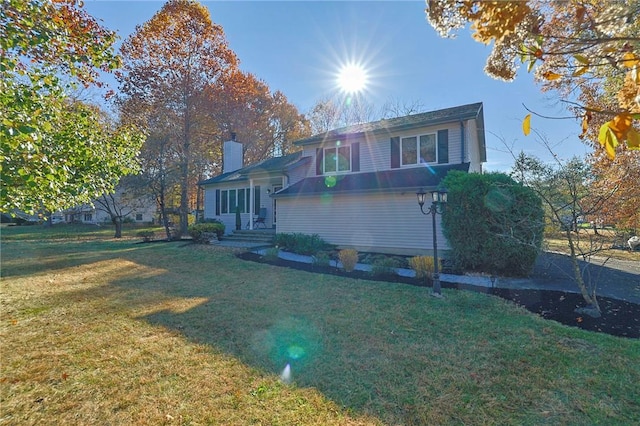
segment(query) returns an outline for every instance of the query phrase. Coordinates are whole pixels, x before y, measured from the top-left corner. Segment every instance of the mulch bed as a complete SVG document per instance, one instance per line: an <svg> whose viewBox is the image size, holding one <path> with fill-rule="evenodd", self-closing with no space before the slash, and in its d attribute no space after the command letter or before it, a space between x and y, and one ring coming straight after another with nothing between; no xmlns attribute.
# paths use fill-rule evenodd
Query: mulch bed
<svg viewBox="0 0 640 426"><path fill-rule="evenodd" d="M455 288L492 294L511 301L544 318L589 331L600 332L620 337L635 338L640 338L640 305L615 299L603 297L598 298L602 314L600 318L593 318L587 315L582 315L575 312L576 308L584 307L585 303L581 295L576 293L545 290L517 290L497 288L486 288L442 282L442 288ZM369 272L357 271L347 273L342 270L331 267L323 267L311 264L280 259L267 261L263 256L249 252L236 254L240 259L311 272L335 275L353 278L400 283L417 286L425 286L425 282L411 277L391 276L372 276Z"/></svg>

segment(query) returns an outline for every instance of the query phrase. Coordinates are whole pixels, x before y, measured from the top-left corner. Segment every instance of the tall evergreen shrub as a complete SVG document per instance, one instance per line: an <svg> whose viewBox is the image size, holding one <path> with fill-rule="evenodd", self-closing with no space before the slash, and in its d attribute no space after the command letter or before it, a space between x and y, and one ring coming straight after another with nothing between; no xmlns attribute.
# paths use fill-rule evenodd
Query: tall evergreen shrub
<svg viewBox="0 0 640 426"><path fill-rule="evenodd" d="M506 174L500 173L478 174L453 171L443 181L449 192L448 203L442 218L443 232L452 248L452 258L458 267L465 269L509 276L527 276L532 270L543 239L544 218L541 201L534 191L518 183Z"/></svg>

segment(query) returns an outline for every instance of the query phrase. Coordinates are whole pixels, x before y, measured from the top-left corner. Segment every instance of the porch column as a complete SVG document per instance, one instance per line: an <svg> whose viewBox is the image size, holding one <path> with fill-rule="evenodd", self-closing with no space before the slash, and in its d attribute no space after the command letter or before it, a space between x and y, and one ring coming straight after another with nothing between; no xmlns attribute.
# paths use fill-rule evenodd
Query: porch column
<svg viewBox="0 0 640 426"><path fill-rule="evenodd" d="M253 179L250 179L250 190L249 215L250 213L249 222L249 229L253 231L254 204L255 197L254 190L255 190L254 183Z"/></svg>

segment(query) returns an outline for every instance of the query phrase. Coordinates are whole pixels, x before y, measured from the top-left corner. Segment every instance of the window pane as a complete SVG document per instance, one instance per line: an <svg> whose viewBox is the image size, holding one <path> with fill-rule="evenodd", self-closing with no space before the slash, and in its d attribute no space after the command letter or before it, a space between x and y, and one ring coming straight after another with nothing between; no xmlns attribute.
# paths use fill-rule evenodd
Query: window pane
<svg viewBox="0 0 640 426"><path fill-rule="evenodd" d="M236 194L236 190L229 190L229 213L235 213L237 205Z"/></svg>
<svg viewBox="0 0 640 426"><path fill-rule="evenodd" d="M245 208L245 212L250 214L251 192L250 188L246 188L246 193Z"/></svg>
<svg viewBox="0 0 640 426"><path fill-rule="evenodd" d="M420 136L420 156L421 162L426 163L431 163L436 162L436 141L435 134L426 135Z"/></svg>
<svg viewBox="0 0 640 426"><path fill-rule="evenodd" d="M350 166L351 162L350 153L350 146L344 146L338 148L338 171L349 171L351 167Z"/></svg>
<svg viewBox="0 0 640 426"><path fill-rule="evenodd" d="M409 138L402 138L402 165L413 164L417 163L417 137L411 137Z"/></svg>
<svg viewBox="0 0 640 426"><path fill-rule="evenodd" d="M245 189L239 189L238 192L238 206L240 210L241 213L245 213Z"/></svg>
<svg viewBox="0 0 640 426"><path fill-rule="evenodd" d="M325 173L330 172L335 172L336 170L336 166L337 162L336 157L336 150L335 148L331 148L329 149L325 149L324 158L324 171Z"/></svg>
<svg viewBox="0 0 640 426"><path fill-rule="evenodd" d="M222 191L221 192L221 213L224 214L228 213L228 191L224 190Z"/></svg>

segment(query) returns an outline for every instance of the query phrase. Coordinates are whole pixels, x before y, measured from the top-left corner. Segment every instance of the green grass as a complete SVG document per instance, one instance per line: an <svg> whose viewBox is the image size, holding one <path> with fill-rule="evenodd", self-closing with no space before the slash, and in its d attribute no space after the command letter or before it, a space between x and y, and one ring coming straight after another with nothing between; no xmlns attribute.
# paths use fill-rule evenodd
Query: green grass
<svg viewBox="0 0 640 426"><path fill-rule="evenodd" d="M574 329L541 319L498 298L471 292L444 290L445 300L429 297L424 289L398 284L325 276L241 261L228 249L179 243L134 244L137 240L116 240L91 230L62 237L14 228L2 229L2 269L0 339L0 424L220 424L229 425L384 424L629 424L640 416L640 342ZM292 384L286 385L278 379L286 364L291 364Z"/></svg>

